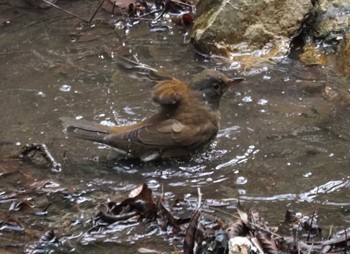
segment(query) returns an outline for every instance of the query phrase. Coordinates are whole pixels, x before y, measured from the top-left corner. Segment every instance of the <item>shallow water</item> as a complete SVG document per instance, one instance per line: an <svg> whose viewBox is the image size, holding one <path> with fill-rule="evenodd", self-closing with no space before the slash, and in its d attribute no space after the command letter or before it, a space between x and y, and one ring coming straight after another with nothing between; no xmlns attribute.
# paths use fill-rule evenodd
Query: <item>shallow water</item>
<svg viewBox="0 0 350 254"><path fill-rule="evenodd" d="M325 86L344 89L343 78L327 68L315 67L304 68L298 61L288 58L275 65L269 64L261 72L245 76L247 80L228 91L221 103L222 120L220 133L208 151L196 156L189 161L168 161L145 164L133 161L110 162L106 160L108 148L85 141L66 138L59 120L61 116L79 117L96 122L126 124L138 121L156 111L157 107L149 99L152 83L138 81L129 77L119 70L111 57L111 52L130 52L142 62L165 71L185 81L203 68L227 69L225 65L209 61L197 54L191 45L183 43L182 31L175 27L159 33L150 33L148 24L143 23L137 24L126 34L123 30L113 28L109 23L110 17L100 12L93 28L82 27L80 21L57 10L11 9L1 5L1 19L10 19L10 24L1 26L0 41L0 106L1 110L0 147L1 157L17 153L21 146L27 143L45 143L58 161L64 166L62 172L52 172L44 167L31 167L31 178L26 181L2 177L10 186L0 186L0 196L10 193L12 189L25 188L30 182L57 181L57 186L49 187L50 199L59 201L53 205L51 215L41 223L59 230L64 217L67 221L79 219L84 222L96 213L95 207L108 199L116 200L125 198L129 190L146 181L154 191L159 193L163 187L169 196L184 196L197 197L197 187L201 188L204 198L212 200L229 209L240 200L248 207L256 207L271 224L278 224L288 208L319 212L321 224L343 228L348 217L350 204L349 195L350 138L348 130L350 120L348 103L326 100L322 95ZM168 243L150 236L138 237L134 230L123 229L120 237L82 239L80 248L86 254L85 243L91 252L98 250L104 252L127 248L130 253L134 253L136 248L151 242L157 249L167 249ZM86 17L93 13L95 4L75 2L61 2L65 8ZM63 198L52 189L66 188L68 195ZM236 74L236 70L226 70L228 75ZM1 209L7 209L10 203L4 202ZM35 197L44 203L43 197Z"/></svg>

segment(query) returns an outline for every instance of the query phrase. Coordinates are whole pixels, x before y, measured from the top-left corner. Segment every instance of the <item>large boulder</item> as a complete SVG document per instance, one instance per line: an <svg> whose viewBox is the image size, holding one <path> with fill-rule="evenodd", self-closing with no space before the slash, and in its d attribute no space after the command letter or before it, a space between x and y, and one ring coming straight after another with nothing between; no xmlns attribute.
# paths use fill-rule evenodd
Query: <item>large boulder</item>
<svg viewBox="0 0 350 254"><path fill-rule="evenodd" d="M327 41L336 40L342 37L344 33L350 33L350 0L319 0L319 4L315 7L316 19L313 24L314 32L314 36Z"/></svg>
<svg viewBox="0 0 350 254"><path fill-rule="evenodd" d="M288 49L284 52L287 53L289 48L289 41L300 32L303 22L308 16L313 7L311 0L206 0L201 0L198 4L197 9L198 18L197 18L192 35L194 45L201 51L205 53L220 54L229 57L234 53L251 52L255 50L268 48L277 53L281 48Z"/></svg>
<svg viewBox="0 0 350 254"><path fill-rule="evenodd" d="M306 65L325 65L336 66L343 74L350 75L350 63L349 59L350 55L350 0L318 0L315 5L313 12L313 17L307 25L308 29L304 34L304 41L306 42L303 48L303 53L301 54L299 59Z"/></svg>

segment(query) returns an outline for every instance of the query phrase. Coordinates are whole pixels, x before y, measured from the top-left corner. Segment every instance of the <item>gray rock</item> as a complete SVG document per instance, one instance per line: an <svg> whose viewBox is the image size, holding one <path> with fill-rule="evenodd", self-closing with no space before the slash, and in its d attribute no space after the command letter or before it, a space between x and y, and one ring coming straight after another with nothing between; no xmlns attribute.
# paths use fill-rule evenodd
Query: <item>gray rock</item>
<svg viewBox="0 0 350 254"><path fill-rule="evenodd" d="M273 43L272 48L279 45L280 42L284 42L295 36L300 32L302 23L308 16L313 7L311 0L284 0L286 1L274 0L202 0L198 3L197 10L199 16L196 21L192 35L193 42L201 52L219 54L228 56L232 52L249 52L266 47L269 43Z"/></svg>
<svg viewBox="0 0 350 254"><path fill-rule="evenodd" d="M350 0L319 0L319 4L315 7L316 19L314 23L312 24L314 28L314 36L327 41L338 40L341 38L344 33L350 33Z"/></svg>

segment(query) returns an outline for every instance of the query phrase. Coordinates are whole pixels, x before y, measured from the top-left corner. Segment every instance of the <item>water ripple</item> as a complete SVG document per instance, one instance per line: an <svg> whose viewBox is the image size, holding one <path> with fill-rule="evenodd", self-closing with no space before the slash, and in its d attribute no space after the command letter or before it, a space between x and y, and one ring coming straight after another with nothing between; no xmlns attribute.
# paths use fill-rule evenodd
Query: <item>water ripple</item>
<svg viewBox="0 0 350 254"><path fill-rule="evenodd" d="M243 163L247 161L249 156L252 155L254 155L259 152L259 149L255 149L255 147L254 145L250 145L246 151L243 155L238 155L233 159L229 161L218 165L215 169L219 169L231 166L234 166Z"/></svg>
<svg viewBox="0 0 350 254"><path fill-rule="evenodd" d="M338 202L321 201L314 200L322 194L328 194L336 192L344 188L350 188L350 180L337 180L335 181L330 181L322 185L316 187L308 191L298 194L289 193L281 194L270 196L263 197L255 196L240 196L240 200L259 201L288 201L311 202L339 206L349 206L350 202L343 202L337 203Z"/></svg>

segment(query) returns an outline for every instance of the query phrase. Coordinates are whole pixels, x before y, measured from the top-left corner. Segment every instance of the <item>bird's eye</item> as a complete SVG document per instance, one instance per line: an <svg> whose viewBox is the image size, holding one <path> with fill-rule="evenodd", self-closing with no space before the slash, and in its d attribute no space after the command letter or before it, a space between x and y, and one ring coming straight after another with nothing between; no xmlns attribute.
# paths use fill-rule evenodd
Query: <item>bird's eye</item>
<svg viewBox="0 0 350 254"><path fill-rule="evenodd" d="M212 86L213 90L218 91L220 91L220 84L218 83L213 83Z"/></svg>

